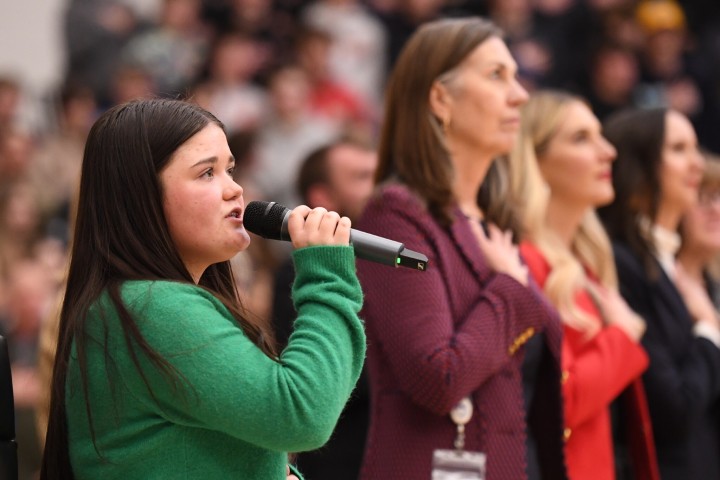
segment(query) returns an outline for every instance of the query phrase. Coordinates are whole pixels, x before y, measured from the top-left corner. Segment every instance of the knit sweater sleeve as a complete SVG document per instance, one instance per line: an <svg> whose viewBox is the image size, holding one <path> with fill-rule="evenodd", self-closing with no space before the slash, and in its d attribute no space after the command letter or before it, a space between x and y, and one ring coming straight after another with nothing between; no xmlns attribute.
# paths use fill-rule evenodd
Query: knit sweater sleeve
<svg viewBox="0 0 720 480"><path fill-rule="evenodd" d="M360 373L365 353L365 339L362 325L357 315L362 303L361 291L355 273L352 249L348 247L311 247L294 252L298 274L294 292L299 314L289 345L277 361L268 357L248 339L222 304L206 291L194 286L168 282L154 282L142 293L127 287L122 294L138 322L144 339L179 371L181 381L174 385L164 377L141 355L140 361L152 390L148 389L126 352L117 352L116 357L127 364L118 369L130 393L159 415L174 423L219 431L266 449L280 451L300 451L318 448L327 441ZM124 341L118 348L123 351Z"/></svg>

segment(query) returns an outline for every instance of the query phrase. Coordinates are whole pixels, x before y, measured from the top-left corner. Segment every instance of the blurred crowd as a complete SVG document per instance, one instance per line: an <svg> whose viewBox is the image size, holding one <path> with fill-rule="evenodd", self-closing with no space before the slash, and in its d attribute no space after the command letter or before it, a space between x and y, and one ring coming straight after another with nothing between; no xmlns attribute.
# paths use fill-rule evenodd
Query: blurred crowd
<svg viewBox="0 0 720 480"><path fill-rule="evenodd" d="M518 66L521 83L530 91L550 87L576 92L588 100L599 120L624 107L669 106L687 115L695 125L701 145L710 152L720 153L720 65L720 1L706 0L161 0L157 15L151 18L124 0L68 0L63 15L67 63L64 79L51 97L43 100L43 126L27 129L19 120L25 86L9 72L0 72L0 333L10 339L22 478L30 478L37 468L40 448L32 417L41 390L36 371L39 329L56 304L63 278L85 138L97 115L111 106L137 98L162 97L190 99L212 112L225 124L237 163L236 175L248 201L262 199L293 206L309 199L296 185L302 162L309 154L340 139L371 150L378 138L386 77L406 39L425 21L445 16L481 15L490 18L503 29ZM276 274L288 258L285 247L258 242L235 260L247 307L262 318L272 318ZM361 196L369 193L371 175L364 173L365 183L354 177ZM349 192L349 205L357 207L364 200Z"/></svg>

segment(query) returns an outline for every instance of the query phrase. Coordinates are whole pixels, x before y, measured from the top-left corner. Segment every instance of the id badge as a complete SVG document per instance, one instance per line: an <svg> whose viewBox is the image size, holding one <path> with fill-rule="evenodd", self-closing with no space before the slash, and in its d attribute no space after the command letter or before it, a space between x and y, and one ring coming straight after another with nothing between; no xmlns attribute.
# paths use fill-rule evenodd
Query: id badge
<svg viewBox="0 0 720 480"><path fill-rule="evenodd" d="M432 473L432 480L485 480L486 462L486 453L459 450L436 450L433 452Z"/></svg>

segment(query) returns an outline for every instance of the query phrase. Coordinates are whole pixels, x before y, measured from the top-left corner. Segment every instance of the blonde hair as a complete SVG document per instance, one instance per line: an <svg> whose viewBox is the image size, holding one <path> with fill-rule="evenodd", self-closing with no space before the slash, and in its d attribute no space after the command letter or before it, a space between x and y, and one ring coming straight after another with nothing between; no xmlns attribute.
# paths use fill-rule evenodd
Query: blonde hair
<svg viewBox="0 0 720 480"><path fill-rule="evenodd" d="M700 189L701 191L706 190L720 190L720 155L718 155L708 151L703 151L702 153L705 159L705 168L701 182Z"/></svg>
<svg viewBox="0 0 720 480"><path fill-rule="evenodd" d="M700 192L711 190L717 191L720 190L720 155L707 151L702 151L705 158L705 168L701 182L700 188ZM710 261L706 267L706 271L714 281L720 281L720 253Z"/></svg>
<svg viewBox="0 0 720 480"><path fill-rule="evenodd" d="M526 199L520 212L527 240L531 241L545 257L551 268L543 290L551 302L560 312L565 323L591 336L600 328L592 317L575 306L575 296L579 290L586 289L592 294L593 290L586 273L586 269L596 276L600 284L606 288L617 289L617 278L610 241L595 212L591 208L584 216L568 248L546 224L546 216L550 195L550 191L539 169L539 159L545 152L557 133L561 123L565 118L568 106L576 102L587 103L579 97L559 91L542 91L534 93L522 111L521 131L510 157L512 175L511 184L515 197Z"/></svg>

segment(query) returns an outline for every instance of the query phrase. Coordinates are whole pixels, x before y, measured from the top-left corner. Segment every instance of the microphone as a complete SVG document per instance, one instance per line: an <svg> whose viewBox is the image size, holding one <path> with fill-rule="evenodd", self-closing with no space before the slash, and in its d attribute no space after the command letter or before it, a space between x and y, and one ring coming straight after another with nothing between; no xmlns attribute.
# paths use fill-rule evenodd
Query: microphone
<svg viewBox="0 0 720 480"><path fill-rule="evenodd" d="M353 229L350 231L350 242L358 258L396 267L400 266L425 271L427 267L428 259L425 255L405 248L402 243ZM244 225L247 230L264 238L275 240L291 241L288 230L289 209L274 202L256 201L251 201L246 206L243 218Z"/></svg>

